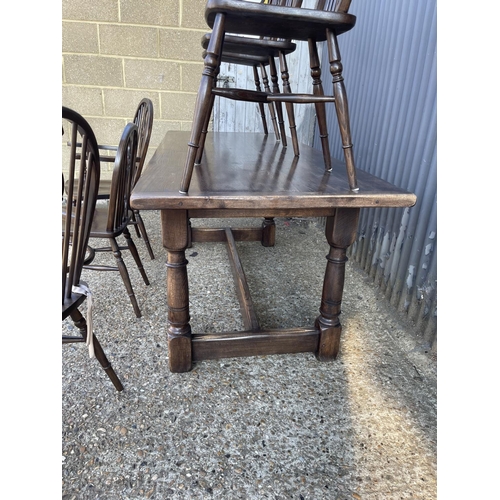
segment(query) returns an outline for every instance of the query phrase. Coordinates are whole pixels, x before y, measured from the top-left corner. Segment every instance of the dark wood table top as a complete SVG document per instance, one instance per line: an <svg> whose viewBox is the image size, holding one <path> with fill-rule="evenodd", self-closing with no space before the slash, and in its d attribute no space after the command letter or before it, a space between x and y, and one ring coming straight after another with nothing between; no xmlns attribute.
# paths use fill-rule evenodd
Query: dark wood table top
<svg viewBox="0 0 500 500"><path fill-rule="evenodd" d="M359 192L354 193L349 189L344 163L333 160L333 172L325 172L322 152L302 144L300 157L294 157L293 148L283 148L273 135L234 132L208 133L202 163L195 167L188 195L179 193L190 132L170 131L166 135L143 172L131 195L131 204L134 209L144 210L173 209L204 211L234 210L296 214L327 215L337 207L407 207L416 204L416 196L374 176L358 169Z"/></svg>

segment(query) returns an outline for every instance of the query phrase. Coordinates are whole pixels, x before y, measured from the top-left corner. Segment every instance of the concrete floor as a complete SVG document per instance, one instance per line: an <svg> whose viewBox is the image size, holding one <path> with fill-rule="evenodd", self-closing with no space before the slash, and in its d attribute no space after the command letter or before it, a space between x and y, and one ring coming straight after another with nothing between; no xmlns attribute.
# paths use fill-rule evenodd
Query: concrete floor
<svg viewBox="0 0 500 500"><path fill-rule="evenodd" d="M62 489L63 499L263 499L344 500L435 499L437 495L436 418L436 359L419 348L411 328L392 311L363 272L348 262L342 315L343 333L339 358L331 363L319 363L312 354L267 356L199 362L190 373L170 374L166 338L165 265L157 212L142 212L157 259L151 261L141 240L134 237L152 285L146 288L129 254L124 255L143 316L136 319L118 273L83 272L95 298L94 329L126 390L117 394L95 359L90 360L85 347L78 343L62 347ZM318 313L328 245L318 220L277 219L276 247L266 249L257 243L237 243L262 327L310 326ZM191 322L193 331L228 331L242 327L224 245L217 243L195 244L187 253L190 284ZM100 261L112 262L113 257L99 255ZM62 332L72 329L66 321ZM245 226L248 221L234 221Z"/></svg>

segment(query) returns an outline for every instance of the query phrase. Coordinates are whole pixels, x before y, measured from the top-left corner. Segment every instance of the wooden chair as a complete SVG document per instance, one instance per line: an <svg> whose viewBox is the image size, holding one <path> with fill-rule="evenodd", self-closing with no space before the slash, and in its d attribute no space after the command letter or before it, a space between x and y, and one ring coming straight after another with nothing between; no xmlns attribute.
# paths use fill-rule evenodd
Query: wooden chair
<svg viewBox="0 0 500 500"><path fill-rule="evenodd" d="M93 332L90 307L87 322L78 308L87 300L91 304L88 285L80 280L90 234L90 230L95 210L100 174L100 164L96 139L90 126L84 118L70 108L62 107L63 129L70 136L72 145L68 165L68 196L63 206L62 235L62 320L71 317L80 334L76 336L62 335L62 344L84 342L89 346L90 357L96 357L117 390L122 391L123 387L106 356L97 338ZM78 149L80 160L76 159ZM64 172L63 174L63 195L64 193ZM76 147L78 143L82 144L80 148Z"/></svg>
<svg viewBox="0 0 500 500"><path fill-rule="evenodd" d="M140 102L137 108L132 122L137 125L138 131L137 161L138 163L135 175L132 181L132 188L136 184L142 173L149 145L152 130L154 114L153 102L147 98L143 98ZM137 236L143 239L151 259L155 258L147 233L144 223L138 210L133 210L130 223L135 226ZM101 162L115 162L115 155L105 154L102 153L117 152L118 146L114 145L106 145L98 144L98 147L101 152L100 159ZM99 187L98 199L103 199L107 200L110 198L111 184L111 179L101 179Z"/></svg>
<svg viewBox="0 0 500 500"><path fill-rule="evenodd" d="M224 41L224 48L221 56L222 62L252 67L256 91L261 92L261 80L259 76L260 72L265 93L280 93L278 82L277 70L275 59L279 58L281 62L281 71L283 82L283 91L291 92L286 61L286 56L296 50L296 44L288 40L281 40L261 37L257 38L226 34ZM287 141L282 108L280 102L269 102L268 107L276 139L281 141L283 146L287 147ZM294 150L298 156L299 150L293 107L290 103L287 107L287 111ZM268 129L264 107L264 103L257 101L260 112L264 133L268 135ZM211 34L207 33L202 37L203 59L206 56ZM203 131L202 144L207 131L208 122ZM271 79L272 91L270 85L266 67L268 67ZM285 2L285 0L271 0L271 3ZM202 153L201 147L197 159L198 164ZM293 0L294 3L300 4L302 0Z"/></svg>
<svg viewBox="0 0 500 500"><path fill-rule="evenodd" d="M136 171L139 166L137 161L138 129L135 124L129 123L125 128L118 146L111 183L109 202L104 209L97 205L90 235L91 238L106 239L110 242L110 247L92 248L96 252L112 252L116 259L117 266L96 265L92 264L87 265L83 268L101 271L119 271L131 301L136 316L141 318L141 313L135 296L127 269L121 254L121 250L130 250L140 272L145 284L150 285L138 252L128 229L132 215L131 209L129 205L132 180L136 178ZM127 246L119 246L117 238L122 235L126 238Z"/></svg>
<svg viewBox="0 0 500 500"><path fill-rule="evenodd" d="M315 103L322 146L325 169L331 171L332 165L328 142L328 134L326 122L325 104L331 101L335 103L350 188L354 191L358 190L352 146L347 99L343 80L341 59L337 41L338 36L353 28L356 20L354 16L347 13L351 0L319 0L315 9L245 2L238 0L207 0L205 18L212 31L207 49L194 115L193 123L184 170L179 190L182 194L188 192L194 165L200 157L200 146L203 150L203 133L212 110L214 95L234 99L266 103L272 102L297 103ZM226 33L233 34L308 41L313 94L295 94L290 92L270 93L239 89L219 88L215 84L223 56ZM333 86L333 95L329 96L324 95L321 79L321 71L317 48L317 43L327 41Z"/></svg>
<svg viewBox="0 0 500 500"><path fill-rule="evenodd" d="M133 119L133 123L137 125L138 131L138 141L137 156L138 166L134 177L132 180L132 189L141 176L148 150L152 130L154 114L153 104L151 100L147 98L143 98L139 104ZM155 258L147 233L144 223L138 210L133 210L130 223L135 226L137 236L143 239L151 259ZM109 199L111 185L111 181L107 179L102 179L99 188L99 199ZM116 150L117 146L98 145L101 150ZM114 161L114 156L101 156L101 161Z"/></svg>

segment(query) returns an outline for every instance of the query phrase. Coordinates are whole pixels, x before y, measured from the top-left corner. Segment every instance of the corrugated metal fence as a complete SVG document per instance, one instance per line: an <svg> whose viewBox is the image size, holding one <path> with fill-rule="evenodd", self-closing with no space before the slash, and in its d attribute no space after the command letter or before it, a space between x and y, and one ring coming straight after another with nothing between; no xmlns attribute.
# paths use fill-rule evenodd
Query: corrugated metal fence
<svg viewBox="0 0 500 500"><path fill-rule="evenodd" d="M350 255L372 278L392 304L414 322L422 336L421 343L435 346L437 310L437 280L436 257L437 244L436 189L437 143L436 119L436 0L354 0L350 12L357 16L357 23L352 31L338 38L344 66L344 75L349 101L354 150L357 168L362 169L415 193L418 198L417 204L409 209L367 209L362 211L357 240L351 248ZM342 158L343 154L333 107L329 107L330 144L333 157ZM325 92L331 92L331 82L328 76L328 55L326 49L323 53L323 76ZM319 137L316 130L313 145L320 149Z"/></svg>
<svg viewBox="0 0 500 500"><path fill-rule="evenodd" d="M436 0L353 0L350 12L358 17L353 30L339 37L350 110L352 134L357 168L365 170L418 195L418 203L410 209L367 209L362 211L357 240L350 250L350 259L361 266L381 289L391 304L414 323L421 335L420 344L435 345L437 316L436 287L437 282L436 253L437 237L436 216ZM215 130L262 131L256 104L216 99L213 125ZM307 44L299 42L297 50L289 56L290 81L295 92L310 92L311 86ZM297 129L300 141L321 149L312 105L297 105L296 109ZM248 68L223 63L219 77L223 85L253 89L253 72ZM344 159L333 106L327 106L331 152L334 157ZM323 82L325 92L332 92L327 49L322 54Z"/></svg>

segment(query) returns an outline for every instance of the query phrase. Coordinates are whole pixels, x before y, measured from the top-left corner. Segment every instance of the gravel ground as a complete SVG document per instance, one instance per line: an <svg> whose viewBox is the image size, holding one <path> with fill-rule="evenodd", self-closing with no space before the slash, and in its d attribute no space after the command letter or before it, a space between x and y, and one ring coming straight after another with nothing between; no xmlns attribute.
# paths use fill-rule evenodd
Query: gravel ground
<svg viewBox="0 0 500 500"><path fill-rule="evenodd" d="M157 259L151 261L142 241L132 233L152 285L145 286L129 254L123 253L143 316L137 320L118 273L83 271L95 298L94 329L126 390L118 394L95 359L89 359L86 349L81 343L62 346L62 499L260 499L345 500L436 499L436 359L419 346L410 327L390 310L365 273L348 262L343 306L341 354L335 362L319 363L312 354L266 356L199 362L190 373L169 373L166 337L165 268L158 212L142 212ZM318 220L277 219L276 247L266 249L257 243L237 243L262 327L309 326L317 315L328 246ZM242 327L224 245L204 242L188 250L192 331L227 331ZM113 256L97 255L100 262L112 262ZM69 322L63 322L63 332L73 329ZM234 221L246 226L249 221Z"/></svg>

